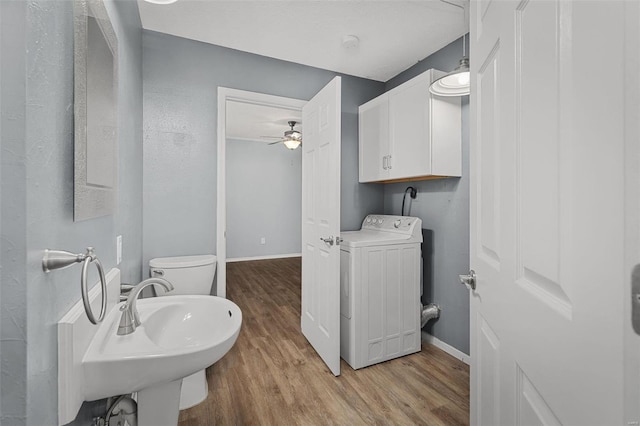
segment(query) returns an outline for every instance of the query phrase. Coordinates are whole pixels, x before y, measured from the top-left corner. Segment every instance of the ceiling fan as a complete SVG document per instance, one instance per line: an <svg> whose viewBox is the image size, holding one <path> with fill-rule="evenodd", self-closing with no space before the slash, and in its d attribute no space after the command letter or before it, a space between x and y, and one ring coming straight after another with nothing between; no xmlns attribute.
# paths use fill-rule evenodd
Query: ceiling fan
<svg viewBox="0 0 640 426"><path fill-rule="evenodd" d="M273 144L283 143L288 149L293 150L300 146L302 142L302 134L300 131L294 130L294 126L298 123L295 121L288 121L288 125L289 125L291 129L284 132L284 137L277 141L269 143L269 145L275 145Z"/></svg>

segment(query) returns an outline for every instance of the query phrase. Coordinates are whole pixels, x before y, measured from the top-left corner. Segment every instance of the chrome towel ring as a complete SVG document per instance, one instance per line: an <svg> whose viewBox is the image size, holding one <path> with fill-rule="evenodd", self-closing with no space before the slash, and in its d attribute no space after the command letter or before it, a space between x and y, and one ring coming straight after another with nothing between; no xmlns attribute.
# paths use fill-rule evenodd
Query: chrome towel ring
<svg viewBox="0 0 640 426"><path fill-rule="evenodd" d="M83 263L81 277L81 291L83 303L88 318L93 324L97 324L103 320L106 312L107 304L107 285L103 267L101 263L95 254L93 247L88 247L85 254L75 254L67 251L46 249L42 263L43 270L48 273L53 270L66 268L76 263ZM95 262L98 272L100 278L102 295L101 302L101 311L99 317L96 319L91 307L88 295L87 280L89 264Z"/></svg>

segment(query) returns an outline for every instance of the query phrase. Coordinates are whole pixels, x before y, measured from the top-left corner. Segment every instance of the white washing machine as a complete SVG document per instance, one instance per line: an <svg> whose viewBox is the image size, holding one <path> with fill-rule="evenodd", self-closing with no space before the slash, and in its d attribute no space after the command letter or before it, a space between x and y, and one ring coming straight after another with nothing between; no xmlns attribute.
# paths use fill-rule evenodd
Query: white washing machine
<svg viewBox="0 0 640 426"><path fill-rule="evenodd" d="M420 263L422 236L422 224L420 218L385 215L368 215L363 222L361 230L341 233L342 242L340 255L341 277L340 281L341 287L341 356L352 368L356 369L420 351L421 347L420 322Z"/></svg>

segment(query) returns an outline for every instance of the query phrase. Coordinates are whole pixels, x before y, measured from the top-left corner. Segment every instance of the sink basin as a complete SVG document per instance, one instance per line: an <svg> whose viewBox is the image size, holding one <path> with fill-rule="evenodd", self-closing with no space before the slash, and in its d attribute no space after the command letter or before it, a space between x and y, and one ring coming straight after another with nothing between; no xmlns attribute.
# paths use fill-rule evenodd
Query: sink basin
<svg viewBox="0 0 640 426"><path fill-rule="evenodd" d="M93 338L82 361L85 383L85 397L87 401L138 391L176 381L214 364L230 350L238 336L243 316L237 305L226 299L214 296L173 296L138 299L137 306L142 325L129 335L120 336L116 334L121 314L120 305L110 311Z"/></svg>

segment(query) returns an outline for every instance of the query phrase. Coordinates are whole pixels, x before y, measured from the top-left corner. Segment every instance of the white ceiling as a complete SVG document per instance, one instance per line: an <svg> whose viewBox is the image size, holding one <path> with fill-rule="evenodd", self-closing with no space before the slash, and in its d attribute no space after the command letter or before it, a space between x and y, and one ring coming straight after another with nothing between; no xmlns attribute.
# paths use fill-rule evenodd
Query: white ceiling
<svg viewBox="0 0 640 426"><path fill-rule="evenodd" d="M393 0L225 0L180 0L170 5L160 5L138 0L143 28L270 57L385 82L469 31L464 9L453 4L468 5L468 0L427 0L415 1ZM348 49L342 46L343 37L354 34L360 41L357 47Z"/></svg>
<svg viewBox="0 0 640 426"><path fill-rule="evenodd" d="M299 123L293 128L302 132L301 117L301 111L290 110L253 104L228 101L226 105L226 135L228 139L271 142L276 141L284 136L285 131L290 129L287 121L295 121Z"/></svg>

